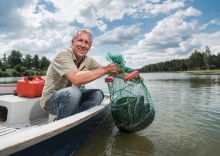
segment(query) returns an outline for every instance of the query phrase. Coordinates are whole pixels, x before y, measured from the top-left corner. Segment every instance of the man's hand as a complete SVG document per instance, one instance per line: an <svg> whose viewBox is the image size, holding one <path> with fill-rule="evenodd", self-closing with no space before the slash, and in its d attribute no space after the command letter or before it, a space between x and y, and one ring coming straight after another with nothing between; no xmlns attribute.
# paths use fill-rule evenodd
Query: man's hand
<svg viewBox="0 0 220 156"><path fill-rule="evenodd" d="M117 66L113 64L109 64L109 65L103 67L103 69L107 70L106 71L106 74L116 74L120 71L119 70L118 66Z"/></svg>

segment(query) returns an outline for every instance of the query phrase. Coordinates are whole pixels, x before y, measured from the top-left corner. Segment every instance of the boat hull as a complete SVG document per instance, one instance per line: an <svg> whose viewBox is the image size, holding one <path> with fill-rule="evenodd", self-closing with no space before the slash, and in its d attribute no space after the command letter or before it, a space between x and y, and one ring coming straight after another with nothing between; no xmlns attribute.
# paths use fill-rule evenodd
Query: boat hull
<svg viewBox="0 0 220 156"><path fill-rule="evenodd" d="M68 155L68 156L74 153L91 135L104 119L106 118L110 111L110 107L108 104L101 112L97 114L85 121L81 123L76 126L65 131L52 137L45 140L36 144L26 148L11 155L21 156L28 155L36 156L43 155L64 155L62 156Z"/></svg>
<svg viewBox="0 0 220 156"><path fill-rule="evenodd" d="M0 122L1 123L0 127L14 131L9 134L0 136L0 156L11 155L21 156L26 155L36 156L43 155L70 155L74 153L92 134L102 122L110 113L110 102L109 95L105 95L105 98L101 104L82 112L66 118L53 122L49 122L49 116L46 117L43 121L44 124L40 125L32 125L40 122L37 118L34 122L28 122L28 124L22 129L14 127L20 123L12 123ZM2 102L6 102L2 99L4 99L9 103L10 100L18 101L12 97L8 102L5 97L14 95L1 95ZM29 98L17 97L23 100L30 100ZM19 109L20 111L24 111L24 106L23 109ZM39 105L39 101L34 103L37 103L35 104Z"/></svg>

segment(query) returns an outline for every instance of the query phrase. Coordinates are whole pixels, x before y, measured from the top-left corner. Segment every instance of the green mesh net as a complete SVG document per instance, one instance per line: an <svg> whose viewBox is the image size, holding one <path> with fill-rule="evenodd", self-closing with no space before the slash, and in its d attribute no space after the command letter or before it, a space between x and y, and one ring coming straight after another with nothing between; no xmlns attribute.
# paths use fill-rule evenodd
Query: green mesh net
<svg viewBox="0 0 220 156"><path fill-rule="evenodd" d="M119 130L125 132L136 132L142 130L148 126L153 122L155 116L155 112L153 103L147 88L141 79L138 72L130 68L125 66L125 61L121 55L112 55L108 53L106 59L111 63L117 65L120 69L120 73L113 75L109 75L105 80L107 83L110 94L111 106L111 110L114 121Z"/></svg>

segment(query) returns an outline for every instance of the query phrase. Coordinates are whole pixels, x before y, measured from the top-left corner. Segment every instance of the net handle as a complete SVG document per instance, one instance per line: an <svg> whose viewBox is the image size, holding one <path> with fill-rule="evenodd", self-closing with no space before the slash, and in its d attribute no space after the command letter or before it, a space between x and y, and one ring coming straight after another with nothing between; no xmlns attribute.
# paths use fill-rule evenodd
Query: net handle
<svg viewBox="0 0 220 156"><path fill-rule="evenodd" d="M112 82L114 80L113 76L110 76L105 78L105 82Z"/></svg>
<svg viewBox="0 0 220 156"><path fill-rule="evenodd" d="M139 73L137 70L135 71L130 73L125 76L124 80L127 81L131 80L136 77Z"/></svg>

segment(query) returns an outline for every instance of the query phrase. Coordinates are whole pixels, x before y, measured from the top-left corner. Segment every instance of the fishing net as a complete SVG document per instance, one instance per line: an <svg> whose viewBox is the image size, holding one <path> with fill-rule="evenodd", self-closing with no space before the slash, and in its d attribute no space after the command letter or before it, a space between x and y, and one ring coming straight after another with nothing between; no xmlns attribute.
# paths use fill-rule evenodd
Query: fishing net
<svg viewBox="0 0 220 156"><path fill-rule="evenodd" d="M108 53L106 58L109 62L114 64L118 66L121 71L117 74L113 75L109 75L105 80L107 84L110 93L111 107L111 112L115 123L119 130L125 132L134 132L142 130L148 126L153 122L155 116L155 112L153 103L150 95L145 85L141 79L138 72L130 68L125 66L125 61L121 55L112 55Z"/></svg>

